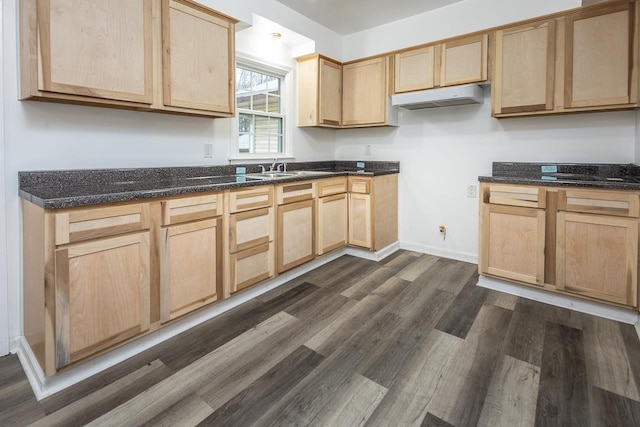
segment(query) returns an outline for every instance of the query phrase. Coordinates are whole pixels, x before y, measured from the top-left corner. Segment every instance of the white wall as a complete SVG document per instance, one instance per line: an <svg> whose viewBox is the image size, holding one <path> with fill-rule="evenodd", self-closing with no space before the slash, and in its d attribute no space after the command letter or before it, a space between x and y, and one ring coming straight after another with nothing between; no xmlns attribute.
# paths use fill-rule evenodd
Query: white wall
<svg viewBox="0 0 640 427"><path fill-rule="evenodd" d="M0 103L0 199L1 203L0 210L0 356L8 353L9 348L8 309L8 294L7 283L6 256L7 252L6 241L5 188L5 157L4 118L4 109L2 103ZM2 10L2 0L0 0L0 47L2 44L2 30L3 26L2 19L3 15ZM2 81L3 71L3 52L0 50L0 81ZM3 85L0 89L0 100L3 98Z"/></svg>
<svg viewBox="0 0 640 427"><path fill-rule="evenodd" d="M7 275L4 274L4 256L0 257L0 355L7 353L7 327L10 338L21 335L21 251L20 200L18 196L18 171L50 169L105 168L170 166L179 166L228 163L230 127L234 123L228 119L216 120L151 113L17 100L17 67L16 0L4 0L2 5L3 37L2 49L3 65L4 150L0 162L6 166L0 178L0 199L6 191L6 202L0 214L0 252L4 254L3 248L6 241ZM298 130L294 127L296 161L333 160L335 151L334 133ZM204 143L214 143L213 159L202 158ZM276 3L272 1L249 1L223 2L235 4L257 4ZM323 26L306 24L312 36L318 34ZM2 237L5 211L6 215L6 239ZM275 6L270 13L271 18L278 16ZM271 54L263 59L272 59ZM289 20L290 13L284 13Z"/></svg>
<svg viewBox="0 0 640 427"><path fill-rule="evenodd" d="M478 212L478 199L466 198L467 185L478 185L478 175L491 175L492 161L549 162L600 162L629 163L634 161L635 112L622 112L498 120L490 118L490 98L487 94L483 106L469 106L415 111L401 110L398 128L354 130L340 132L336 144L336 159L400 160L399 191L399 239L403 247L475 262L477 258ZM440 224L447 227L446 240L442 240L438 228ZM372 157L365 156L365 144L372 146Z"/></svg>

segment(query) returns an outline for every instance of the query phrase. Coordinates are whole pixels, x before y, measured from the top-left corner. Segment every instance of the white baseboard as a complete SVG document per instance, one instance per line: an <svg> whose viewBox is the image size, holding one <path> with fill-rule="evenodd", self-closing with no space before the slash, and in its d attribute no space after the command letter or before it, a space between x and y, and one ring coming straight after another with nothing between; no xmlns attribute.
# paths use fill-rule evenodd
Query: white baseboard
<svg viewBox="0 0 640 427"><path fill-rule="evenodd" d="M479 276L478 286L499 291L548 304L573 310L580 312L597 316L624 323L636 325L636 331L640 329L638 323L640 319L638 312L633 310L615 307L609 305L581 299L534 288L484 276Z"/></svg>
<svg viewBox="0 0 640 427"><path fill-rule="evenodd" d="M232 309L285 283L344 255L351 255L378 261L390 255L399 249L399 244L395 243L375 253L370 251L347 247L333 251L303 265L281 274L275 278L259 285L241 292L226 300L220 302L177 321L147 335L94 358L90 359L51 377L46 377L24 336L15 337L11 341L11 352L17 354L35 395L38 401L88 378L144 351L221 314Z"/></svg>
<svg viewBox="0 0 640 427"><path fill-rule="evenodd" d="M478 254L457 251L449 250L411 242L400 242L400 249L412 251L461 261L478 264Z"/></svg>

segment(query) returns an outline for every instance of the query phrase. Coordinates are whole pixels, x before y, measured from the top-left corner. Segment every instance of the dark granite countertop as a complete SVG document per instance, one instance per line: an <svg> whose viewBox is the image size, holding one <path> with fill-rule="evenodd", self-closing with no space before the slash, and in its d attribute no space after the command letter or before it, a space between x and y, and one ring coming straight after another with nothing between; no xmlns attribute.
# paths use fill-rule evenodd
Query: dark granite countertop
<svg viewBox="0 0 640 427"><path fill-rule="evenodd" d="M272 179L258 179L236 173L236 167L245 167L247 174L260 173L259 165L239 165L217 166L124 169L74 170L40 171L19 172L19 196L45 209L56 209L182 195L288 182L319 179L337 176L356 175L375 176L399 173L399 162L363 162L366 167L359 167L360 162L350 161L327 161L322 162L288 163L288 171L305 170L322 171L326 174L281 177Z"/></svg>
<svg viewBox="0 0 640 427"><path fill-rule="evenodd" d="M494 162L491 176L478 176L479 182L486 182L551 186L589 187L594 188L628 190L640 190L640 166L632 164L601 164L579 163L528 163Z"/></svg>

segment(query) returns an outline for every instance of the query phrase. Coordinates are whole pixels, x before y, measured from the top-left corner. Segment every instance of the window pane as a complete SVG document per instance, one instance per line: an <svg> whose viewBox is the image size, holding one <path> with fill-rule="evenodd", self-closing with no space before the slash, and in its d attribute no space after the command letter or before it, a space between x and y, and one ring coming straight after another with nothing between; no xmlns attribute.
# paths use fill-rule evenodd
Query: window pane
<svg viewBox="0 0 640 427"><path fill-rule="evenodd" d="M262 154L271 155L284 152L284 119L280 117L271 117L271 114L282 114L281 92L282 88L282 78L263 73L236 67L236 104L238 109L245 111L238 114L238 149L240 153ZM261 114L251 114L256 112Z"/></svg>

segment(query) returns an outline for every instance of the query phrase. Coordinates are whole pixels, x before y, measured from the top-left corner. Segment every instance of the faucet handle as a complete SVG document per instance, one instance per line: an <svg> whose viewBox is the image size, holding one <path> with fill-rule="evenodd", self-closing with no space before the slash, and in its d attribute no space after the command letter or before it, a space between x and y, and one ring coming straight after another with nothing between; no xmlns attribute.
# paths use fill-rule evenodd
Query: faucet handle
<svg viewBox="0 0 640 427"><path fill-rule="evenodd" d="M261 165L257 165L261 168L261 173L264 173L262 174L266 173L266 169L265 166L260 164Z"/></svg>

